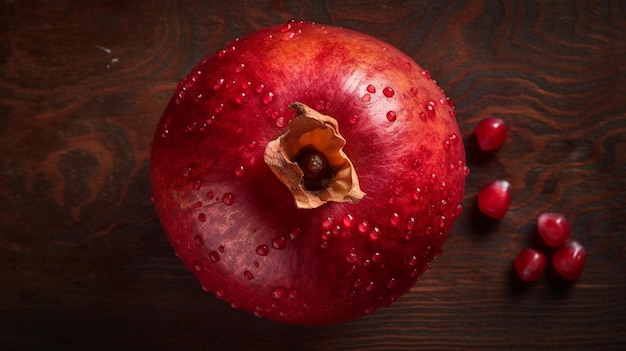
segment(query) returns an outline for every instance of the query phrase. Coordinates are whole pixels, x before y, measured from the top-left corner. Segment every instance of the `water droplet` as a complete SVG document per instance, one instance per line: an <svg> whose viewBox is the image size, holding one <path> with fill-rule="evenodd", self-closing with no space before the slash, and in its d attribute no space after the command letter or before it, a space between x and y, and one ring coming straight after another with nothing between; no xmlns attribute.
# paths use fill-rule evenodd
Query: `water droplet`
<svg viewBox="0 0 626 351"><path fill-rule="evenodd" d="M370 281L370 282L365 288L366 291L371 292L375 290L376 288L376 284L372 281Z"/></svg>
<svg viewBox="0 0 626 351"><path fill-rule="evenodd" d="M329 245L328 241L324 241L320 244L320 248L325 249L327 249Z"/></svg>
<svg viewBox="0 0 626 351"><path fill-rule="evenodd" d="M427 120L427 114L424 112L420 112L419 115L420 120L422 120L424 122L428 121Z"/></svg>
<svg viewBox="0 0 626 351"><path fill-rule="evenodd" d="M430 75L429 71L425 70L422 70L420 73L425 77L428 79L431 79L431 75Z"/></svg>
<svg viewBox="0 0 626 351"><path fill-rule="evenodd" d="M299 292L296 290L290 290L288 294L288 298L294 300L299 298Z"/></svg>
<svg viewBox="0 0 626 351"><path fill-rule="evenodd" d="M267 256L269 252L269 249L267 245L263 244L261 245L259 245L256 249L256 253L261 256Z"/></svg>
<svg viewBox="0 0 626 351"><path fill-rule="evenodd" d="M252 86L252 82L249 81L245 81L241 83L241 87L244 91L248 91L251 87Z"/></svg>
<svg viewBox="0 0 626 351"><path fill-rule="evenodd" d="M369 84L366 89L369 93L373 93L372 94L376 92L376 89L374 85L373 84Z"/></svg>
<svg viewBox="0 0 626 351"><path fill-rule="evenodd" d="M377 252L373 254L371 260L376 263L379 263L383 261L383 257L381 253Z"/></svg>
<svg viewBox="0 0 626 351"><path fill-rule="evenodd" d="M279 250L283 250L286 248L287 242L286 238L283 236L279 236L281 237L277 237L273 238L271 243L273 248Z"/></svg>
<svg viewBox="0 0 626 351"><path fill-rule="evenodd" d="M285 33L290 30L291 30L292 26L292 24L290 23L286 23L282 25L280 29L280 32Z"/></svg>
<svg viewBox="0 0 626 351"><path fill-rule="evenodd" d="M321 224L322 229L324 230L328 230L332 227L334 219L330 216L329 216L325 218L324 219Z"/></svg>
<svg viewBox="0 0 626 351"><path fill-rule="evenodd" d="M277 126L281 128L286 127L288 123L286 118L282 116L276 118L275 122L276 126Z"/></svg>
<svg viewBox="0 0 626 351"><path fill-rule="evenodd" d="M458 204L456 207L455 216L457 217L462 214L463 210L463 208L462 204Z"/></svg>
<svg viewBox="0 0 626 351"><path fill-rule="evenodd" d="M297 32L288 32L290 33L286 33L283 37L283 41L284 39L285 41L293 39L296 35Z"/></svg>
<svg viewBox="0 0 626 351"><path fill-rule="evenodd" d="M240 64L235 67L235 72L239 73L243 71L245 67L245 64L243 63Z"/></svg>
<svg viewBox="0 0 626 351"><path fill-rule="evenodd" d="M390 217L390 223L392 227L396 227L399 223L400 221L400 217L398 213L396 212L394 212Z"/></svg>
<svg viewBox="0 0 626 351"><path fill-rule="evenodd" d="M347 228L351 228L354 224L354 217L349 213L347 213L343 216L342 221L343 225Z"/></svg>
<svg viewBox="0 0 626 351"><path fill-rule="evenodd" d="M194 238L194 244L198 246L202 246L203 244L203 238L199 235L195 235Z"/></svg>
<svg viewBox="0 0 626 351"><path fill-rule="evenodd" d="M411 94L414 96L416 96L418 93L418 88L414 87L413 86L410 90Z"/></svg>
<svg viewBox="0 0 626 351"><path fill-rule="evenodd" d="M234 196L230 193L225 193L223 196L222 201L226 206L230 206L234 204Z"/></svg>
<svg viewBox="0 0 626 351"><path fill-rule="evenodd" d="M373 241L380 239L380 237L383 235L378 227L373 227L369 234L371 240L375 240Z"/></svg>
<svg viewBox="0 0 626 351"><path fill-rule="evenodd" d="M249 281L253 279L254 277L253 273L250 273L252 272L246 270L243 274L245 279Z"/></svg>
<svg viewBox="0 0 626 351"><path fill-rule="evenodd" d="M225 80L224 78L218 78L213 84L212 88L216 91L220 89L224 84Z"/></svg>
<svg viewBox="0 0 626 351"><path fill-rule="evenodd" d="M448 151L449 149L450 151L451 145L451 141L449 140L445 140L443 143L444 150Z"/></svg>
<svg viewBox="0 0 626 351"><path fill-rule="evenodd" d="M224 297L224 292L221 290L217 290L215 293L217 298L219 299L223 299Z"/></svg>
<svg viewBox="0 0 626 351"><path fill-rule="evenodd" d="M390 289L394 288L397 284L397 283L396 279L392 277L388 282L386 286L389 290Z"/></svg>
<svg viewBox="0 0 626 351"><path fill-rule="evenodd" d="M323 241L327 241L331 239L332 237L332 235L330 231L326 231L321 234L321 238Z"/></svg>
<svg viewBox="0 0 626 351"><path fill-rule="evenodd" d="M204 271L203 270L204 268L201 262L200 261L196 261L194 265L194 269L198 272Z"/></svg>
<svg viewBox="0 0 626 351"><path fill-rule="evenodd" d="M221 114L223 112L224 108L224 104L220 104L214 108L214 113L219 114Z"/></svg>
<svg viewBox="0 0 626 351"><path fill-rule="evenodd" d="M414 229L416 222L416 218L414 217L410 217L407 222L406 228L410 231Z"/></svg>
<svg viewBox="0 0 626 351"><path fill-rule="evenodd" d="M388 111L386 115L388 121L393 122L396 120L397 116L396 117L396 112L392 111Z"/></svg>
<svg viewBox="0 0 626 351"><path fill-rule="evenodd" d="M435 110L433 106L429 104L427 104L426 106L425 104L425 109L426 113L430 118L434 118L436 114Z"/></svg>
<svg viewBox="0 0 626 351"><path fill-rule="evenodd" d="M243 105L246 101L247 103L248 98L245 92L241 92L235 96L235 102L239 105Z"/></svg>
<svg viewBox="0 0 626 351"><path fill-rule="evenodd" d="M346 261L349 263L353 264L358 262L359 261L359 257L358 256L355 252L351 252L346 258Z"/></svg>
<svg viewBox="0 0 626 351"><path fill-rule="evenodd" d="M363 95L361 99L364 102L369 102L371 99L371 95L367 93Z"/></svg>
<svg viewBox="0 0 626 351"><path fill-rule="evenodd" d="M209 255L210 260L215 263L219 261L220 261L220 256L218 252L214 251L212 251Z"/></svg>
<svg viewBox="0 0 626 351"><path fill-rule="evenodd" d="M289 234L289 236L292 241L297 239L300 235L301 234L301 230L300 228L296 228L292 230L291 230Z"/></svg>
<svg viewBox="0 0 626 351"><path fill-rule="evenodd" d="M263 92L265 88L265 85L262 83L261 83L257 85L254 90L255 90L255 92L259 94Z"/></svg>
<svg viewBox="0 0 626 351"><path fill-rule="evenodd" d="M395 93L395 91L390 87L385 87L383 90L383 92L384 96L389 97L393 97Z"/></svg>
<svg viewBox="0 0 626 351"><path fill-rule="evenodd" d="M197 218L198 218L198 221L203 222L207 221L206 220L206 215L204 213L200 213Z"/></svg>
<svg viewBox="0 0 626 351"><path fill-rule="evenodd" d="M457 145L459 140L459 139L456 133L451 133L453 134L449 135L449 140L451 141L452 145Z"/></svg>
<svg viewBox="0 0 626 351"><path fill-rule="evenodd" d="M261 100L263 103L263 104L267 105L273 101L274 96L275 96L273 92L269 91L266 92L262 94Z"/></svg>
<svg viewBox="0 0 626 351"><path fill-rule="evenodd" d="M436 183L438 179L438 175L435 173L433 173L431 174L429 179L431 184L435 184Z"/></svg>
<svg viewBox="0 0 626 351"><path fill-rule="evenodd" d="M272 298L276 299L280 299L284 298L287 294L287 292L285 288L281 287L276 287L272 289L271 294Z"/></svg>
<svg viewBox="0 0 626 351"><path fill-rule="evenodd" d="M349 119L349 123L352 125L355 125L358 121L359 120L359 116L355 114L356 115L352 115Z"/></svg>
<svg viewBox="0 0 626 351"><path fill-rule="evenodd" d="M362 220L358 225L358 231L362 234L363 234L367 233L370 229L371 226L367 220Z"/></svg>
<svg viewBox="0 0 626 351"><path fill-rule="evenodd" d="M245 174L245 167L243 165L239 165L241 166L236 167L235 172L235 176L240 178L244 176Z"/></svg>

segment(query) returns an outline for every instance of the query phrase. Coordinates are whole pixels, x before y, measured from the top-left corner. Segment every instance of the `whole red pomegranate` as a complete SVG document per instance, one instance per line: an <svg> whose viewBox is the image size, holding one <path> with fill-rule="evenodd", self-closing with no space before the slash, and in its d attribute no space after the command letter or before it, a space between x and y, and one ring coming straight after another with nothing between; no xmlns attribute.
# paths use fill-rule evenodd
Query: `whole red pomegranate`
<svg viewBox="0 0 626 351"><path fill-rule="evenodd" d="M349 320L387 306L410 289L441 250L455 218L460 214L466 172L465 153L452 105L430 75L409 57L382 40L350 30L304 22L291 22L261 30L229 43L223 50L206 58L183 79L160 119L151 148L151 174L154 200L161 222L177 254L205 288L236 307L272 320L300 324L325 324Z"/></svg>

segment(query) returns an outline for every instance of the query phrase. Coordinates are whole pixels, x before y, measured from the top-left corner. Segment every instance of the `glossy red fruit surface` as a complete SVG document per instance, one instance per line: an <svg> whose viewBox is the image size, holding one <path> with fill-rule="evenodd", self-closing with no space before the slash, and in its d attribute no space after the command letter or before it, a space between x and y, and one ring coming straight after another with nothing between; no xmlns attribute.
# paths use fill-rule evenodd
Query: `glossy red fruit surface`
<svg viewBox="0 0 626 351"><path fill-rule="evenodd" d="M545 270L547 260L545 254L533 248L524 248L519 252L514 261L514 267L520 279L526 282L532 282L538 280Z"/></svg>
<svg viewBox="0 0 626 351"><path fill-rule="evenodd" d="M563 215L556 213L550 213L546 212L539 215L537 219L537 226L540 234L546 244L551 247L558 247L564 245L569 240L570 234L570 226L568 221Z"/></svg>
<svg viewBox="0 0 626 351"><path fill-rule="evenodd" d="M295 324L327 324L353 319L388 305L410 289L442 249L455 218L460 214L466 172L465 153L452 105L427 72L406 55L385 42L359 32L311 23L292 22L268 28L229 43L224 49L200 62L181 82L157 126L151 149L151 174L154 202L163 226L177 255L198 279L203 288L236 307L268 319ZM314 136L288 137L305 118L300 112L314 110L333 119L320 124ZM287 186L279 176L286 176L265 161L289 154L284 164L306 173L300 182ZM319 139L333 140L333 120L345 142L342 150L352 163L324 153ZM346 195L347 201L325 201L327 194L358 182L364 197ZM347 176L334 162L342 162L356 171L357 177L336 179ZM282 141L300 143L302 149L275 149ZM311 208L297 207L311 205L309 195L323 199ZM303 197L296 207L296 190Z"/></svg>
<svg viewBox="0 0 626 351"><path fill-rule="evenodd" d="M478 194L478 202L479 210L484 214L495 219L502 219L506 214L510 206L511 199L510 186L510 182L503 180L497 180L487 185L480 190Z"/></svg>
<svg viewBox="0 0 626 351"><path fill-rule="evenodd" d="M506 139L507 131L505 123L502 119L494 117L486 117L480 121L476 128L476 135L480 148L484 151L490 151L495 150L501 147Z"/></svg>
<svg viewBox="0 0 626 351"><path fill-rule="evenodd" d="M582 245L575 241L570 241L560 248L553 254L552 263L554 270L563 278L567 280L574 280L579 279L583 272L586 261L586 251Z"/></svg>

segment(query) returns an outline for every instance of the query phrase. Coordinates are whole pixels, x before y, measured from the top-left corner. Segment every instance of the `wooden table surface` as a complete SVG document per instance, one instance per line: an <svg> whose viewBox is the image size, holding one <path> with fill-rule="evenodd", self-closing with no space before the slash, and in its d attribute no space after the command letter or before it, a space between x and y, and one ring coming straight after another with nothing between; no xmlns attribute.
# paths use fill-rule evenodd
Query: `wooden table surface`
<svg viewBox="0 0 626 351"><path fill-rule="evenodd" d="M623 1L329 1L325 2L269 1L258 2L196 1L2 1L0 5L0 350L111 350L130 349L181 350L474 350L621 350L626 349L626 6ZM462 216L457 220L443 254L409 293L388 308L353 322L321 327L289 326L261 319L232 308L204 291L175 256L163 232L150 199L148 150L153 130L178 81L205 55L214 53L233 38L294 18L347 27L377 36L404 50L429 71L455 103L470 165ZM524 246L540 247L535 221L542 210L565 213L572 226L572 237L587 247L588 261L582 279L567 285L550 271L534 284L522 285L515 280L511 261ZM513 191L512 207L503 221L486 223L476 212L476 194L483 185L498 178L510 180ZM489 114L506 120L510 135L501 151L487 155L478 150L473 131L478 121Z"/></svg>

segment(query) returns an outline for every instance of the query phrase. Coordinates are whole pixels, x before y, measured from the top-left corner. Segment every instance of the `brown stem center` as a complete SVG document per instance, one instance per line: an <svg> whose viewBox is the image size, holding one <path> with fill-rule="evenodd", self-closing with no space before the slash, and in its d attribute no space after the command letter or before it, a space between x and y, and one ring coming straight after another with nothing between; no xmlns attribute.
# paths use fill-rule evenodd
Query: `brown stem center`
<svg viewBox="0 0 626 351"><path fill-rule="evenodd" d="M328 164L328 162L324 154L311 147L303 148L294 160L303 171L303 176L302 183L306 190L310 191L314 191L322 189L331 181L334 175L332 168Z"/></svg>
<svg viewBox="0 0 626 351"><path fill-rule="evenodd" d="M314 209L329 201L336 202L359 202L366 194L359 188L359 180L352 163L343 150L346 141L339 132L338 123L334 118L322 114L297 101L289 107L296 109L296 116L289 122L286 132L276 139L268 142L264 151L264 161L278 178L292 193L296 206L303 209Z"/></svg>

